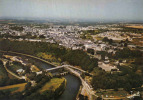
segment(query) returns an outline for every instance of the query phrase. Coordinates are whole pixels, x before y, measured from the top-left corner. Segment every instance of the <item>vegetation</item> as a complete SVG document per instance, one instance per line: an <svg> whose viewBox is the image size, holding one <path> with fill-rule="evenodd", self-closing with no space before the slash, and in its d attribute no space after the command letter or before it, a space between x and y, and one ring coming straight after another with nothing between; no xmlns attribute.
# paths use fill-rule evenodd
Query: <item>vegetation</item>
<svg viewBox="0 0 143 100"><path fill-rule="evenodd" d="M5 69L1 60L0 61L0 82L2 78L3 79L8 77L8 75Z"/></svg>
<svg viewBox="0 0 143 100"><path fill-rule="evenodd" d="M23 31L25 29L23 27L15 26L11 26L10 29L17 31Z"/></svg>
<svg viewBox="0 0 143 100"><path fill-rule="evenodd" d="M143 56L143 53L141 51L137 50L130 50L129 48L125 48L122 50L117 50L116 55L115 53L115 58L119 58L117 59L122 58L139 58Z"/></svg>
<svg viewBox="0 0 143 100"><path fill-rule="evenodd" d="M94 35L108 31L107 29L100 29L96 30L88 30L82 32L86 34Z"/></svg>
<svg viewBox="0 0 143 100"><path fill-rule="evenodd" d="M87 52L93 55L94 55L94 49L87 49Z"/></svg>
<svg viewBox="0 0 143 100"><path fill-rule="evenodd" d="M122 50L117 50L117 52L113 55L112 53L109 58L112 59L126 59L131 58L129 59L135 58L135 60L132 64L137 66L122 66L118 65L118 69L122 72L112 73L107 73L99 68L97 68L98 64L97 62L98 60L94 58L90 58L90 56L85 52L81 50L73 50L67 49L63 47L56 44L45 43L37 42L30 42L24 41L18 42L20 41L1 40L0 43L1 46L0 47L1 50L10 51L14 51L32 55L41 57L41 58L48 59L51 57L60 58L62 63L63 62L65 61L71 64L76 66L80 66L81 68L90 72L93 71L94 75L92 77L92 85L95 90L98 89L113 89L118 90L118 88L123 88L128 91L132 90L132 88L141 87L141 86L143 83L142 74L143 76L143 68L139 66L142 64L142 61L137 59L138 58L142 58L142 52L141 52L137 50L131 50L127 48L125 48ZM35 87L31 87L30 82L26 87L24 99L29 100L32 98L35 98L35 100L38 100L38 98L43 98L40 100L44 100L44 98L51 98L49 94L48 97L45 95L47 93L52 95L56 95L52 92L53 87L48 87L48 89L50 88L51 90L46 92L43 94L33 91L37 91L41 89L43 85L51 80L51 78L49 77L44 78L45 73L36 77L35 77L33 72L30 79L35 80L37 84ZM105 55L109 55L104 51L96 52L103 55L102 59L105 59ZM92 54L93 52L93 50L88 50L88 52ZM80 98L86 98L84 97L80 96L82 97ZM36 54L40 54L41 55L38 55ZM41 54L40 53L42 53L42 57ZM51 55L53 56L48 56Z"/></svg>
<svg viewBox="0 0 143 100"><path fill-rule="evenodd" d="M60 85L60 84L64 82L66 80L63 78L54 78L52 79L43 86L40 91L41 93L47 90L50 90L55 91Z"/></svg>
<svg viewBox="0 0 143 100"><path fill-rule="evenodd" d="M20 83L24 83L26 81L22 79L19 80L17 79L12 79L8 77L8 74L3 65L2 61L0 61L0 85L1 87L4 86L16 84Z"/></svg>
<svg viewBox="0 0 143 100"><path fill-rule="evenodd" d="M10 85L8 86L0 87L0 91L9 90L13 93L17 92L21 92L24 91L25 87L25 85L28 83L23 83L21 84Z"/></svg>
<svg viewBox="0 0 143 100"><path fill-rule="evenodd" d="M119 88L123 88L128 91L132 90L132 88L134 88L141 87L141 86L143 83L143 78L142 80L143 72L142 61L143 53L141 51L137 50L132 50L128 48L124 48L121 50L117 50L115 54L109 54L104 51L97 52L97 54L101 54L101 57L105 59L105 55L109 57L111 59L115 59L119 60L119 65L117 67L120 71L121 72L113 73L106 73L105 71L96 68L94 71L94 75L92 81L92 85L94 89L113 89L117 90ZM123 61L121 60L125 60L128 61L129 64L125 66L122 65L121 67L120 63ZM129 60L130 59L133 61L129 62Z"/></svg>
<svg viewBox="0 0 143 100"><path fill-rule="evenodd" d="M143 29L130 27L123 27L125 26L121 27L123 29L120 31L125 32L138 33L136 34L141 33L143 32Z"/></svg>
<svg viewBox="0 0 143 100"><path fill-rule="evenodd" d="M94 89L113 89L117 90L119 88L123 88L128 91L132 90L132 88L141 87L142 83L143 85L142 73L141 75L133 71L133 69L126 66L118 66L118 67L121 72L112 74L111 73L107 73L104 71L100 69L96 70L98 69L94 70L95 73L92 80L92 85Z"/></svg>
<svg viewBox="0 0 143 100"><path fill-rule="evenodd" d="M6 78L1 79L0 84L1 87L4 86L16 84L20 83L24 83L26 81L23 79L18 79L20 80L16 79L9 79L8 77Z"/></svg>
<svg viewBox="0 0 143 100"><path fill-rule="evenodd" d="M35 80L37 84L33 87L32 88L31 83L28 83L25 87L25 94L23 100L32 100L30 99L38 100L42 100L49 99L47 100L58 97L63 91L65 89L66 81L64 78L53 78L52 80L50 74L45 75L45 73L41 73L43 74L37 76L34 80Z"/></svg>
<svg viewBox="0 0 143 100"><path fill-rule="evenodd" d="M41 52L36 55L39 57L45 59L51 62L60 62L61 61L60 57L59 59L55 59L57 58L51 55L52 54L44 53Z"/></svg>
<svg viewBox="0 0 143 100"><path fill-rule="evenodd" d="M40 91L41 94L47 96L47 98L53 98L53 96L54 98L58 97L60 94L61 96L61 94L65 88L66 82L67 81L63 78L56 78L52 79L43 86ZM57 96L55 97L54 96L55 96Z"/></svg>
<svg viewBox="0 0 143 100"><path fill-rule="evenodd" d="M113 42L113 40L111 39L106 38L108 37L104 37L102 40L102 41L107 42L110 44L114 43Z"/></svg>
<svg viewBox="0 0 143 100"><path fill-rule="evenodd" d="M94 40L92 36L93 35L99 34L100 33L108 31L103 29L99 29L97 30L90 30L82 31L83 33L80 37L83 39L88 39L92 41Z"/></svg>
<svg viewBox="0 0 143 100"><path fill-rule="evenodd" d="M94 40L93 37L89 34L90 33L86 34L85 33L81 35L80 38L85 39L87 39L93 41Z"/></svg>
<svg viewBox="0 0 143 100"><path fill-rule="evenodd" d="M32 100L30 99L39 100L43 100L48 99L47 96L46 96L42 94L41 95L39 91L43 86L44 85L51 80L51 76L50 78L49 74L44 73L40 75L43 77L39 77L37 78L35 77L36 82L38 82L35 86L32 86L31 82L21 84L11 85L3 87L0 87L0 99L5 100ZM37 80L38 78L38 81Z"/></svg>
<svg viewBox="0 0 143 100"><path fill-rule="evenodd" d="M98 66L97 60L98 62L98 60L94 58L89 58L91 57L84 52L85 51L79 50L73 50L67 49L63 47L56 44L53 44L41 42L35 42L19 41L2 40L0 42L1 47L0 45L0 49L2 50L11 51L21 52L22 53L28 54L35 55L41 52L45 53L47 52L56 57L56 58L60 58L62 62L66 61L70 63L68 64L74 65L81 66L82 69L86 70L91 71L96 67Z"/></svg>
<svg viewBox="0 0 143 100"><path fill-rule="evenodd" d="M24 65L23 65L19 62L14 61L11 65L7 64L7 68L11 71L17 74L18 74L17 71L19 69L26 69Z"/></svg>

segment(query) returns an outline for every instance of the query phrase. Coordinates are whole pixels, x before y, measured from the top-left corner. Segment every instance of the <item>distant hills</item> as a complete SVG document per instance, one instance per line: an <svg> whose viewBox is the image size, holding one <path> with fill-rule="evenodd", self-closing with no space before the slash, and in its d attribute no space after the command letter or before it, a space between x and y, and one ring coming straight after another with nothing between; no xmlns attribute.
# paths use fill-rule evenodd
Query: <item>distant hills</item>
<svg viewBox="0 0 143 100"><path fill-rule="evenodd" d="M143 21L99 21L91 20L93 21L87 20L83 20L79 19L81 20L75 19L57 19L51 18L47 19L35 18L12 18L4 17L0 17L0 24L6 24L10 23L21 24L26 24L37 23L41 24L39 23L44 24L48 23L61 24L66 24L64 25L68 24L72 24L70 25L74 24L85 25L102 24L112 24L116 23L114 24L123 23L130 23L139 24L143 24Z"/></svg>

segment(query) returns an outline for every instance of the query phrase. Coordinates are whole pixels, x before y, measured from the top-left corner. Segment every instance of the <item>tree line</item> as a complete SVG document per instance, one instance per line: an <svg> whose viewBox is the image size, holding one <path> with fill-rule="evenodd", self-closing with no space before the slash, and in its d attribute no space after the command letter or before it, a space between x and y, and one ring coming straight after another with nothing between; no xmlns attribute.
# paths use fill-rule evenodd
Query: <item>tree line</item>
<svg viewBox="0 0 143 100"><path fill-rule="evenodd" d="M61 58L62 62L66 62L65 61L72 65L81 66L81 68L88 71L92 71L94 68L98 66L98 60L94 58L90 58L90 56L85 52L81 50L76 50L66 49L65 47L61 46L60 46L57 44L52 44L44 42L36 42L20 41L12 41L5 39L0 41L0 49L3 50L8 51L12 51L19 52L32 55L36 56L36 54L40 52L44 52L48 53L47 52L53 55L58 58Z"/></svg>
<svg viewBox="0 0 143 100"><path fill-rule="evenodd" d="M120 73L116 73L112 74L114 73L110 74L112 73L107 73L104 71L100 69L101 70L97 70L99 71L95 73L93 77L92 82L91 82L93 87L95 90L98 89L111 89L118 90L118 88L122 88L126 90L127 91L131 91L133 87L134 88L141 87L141 86L143 83L142 75L138 75L140 74L134 72L131 68L123 66L118 66L118 67L121 71Z"/></svg>

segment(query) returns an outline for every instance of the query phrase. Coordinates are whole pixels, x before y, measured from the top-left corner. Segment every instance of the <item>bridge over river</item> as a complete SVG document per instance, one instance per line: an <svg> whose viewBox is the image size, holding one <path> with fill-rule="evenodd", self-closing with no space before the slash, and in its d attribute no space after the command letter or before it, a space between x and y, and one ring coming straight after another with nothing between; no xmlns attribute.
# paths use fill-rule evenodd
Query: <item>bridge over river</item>
<svg viewBox="0 0 143 100"><path fill-rule="evenodd" d="M63 66L58 66L54 68L47 69L44 71L50 71L59 69L63 68L69 72L70 73L74 75L80 79L82 84L82 88L81 93L83 95L87 94L87 95L89 98L89 100L92 100L92 96L96 96L92 88L93 87L90 87L88 83L81 77L81 73L85 73L87 72L81 69L73 67L75 66L67 65L61 65Z"/></svg>
<svg viewBox="0 0 143 100"><path fill-rule="evenodd" d="M52 65L56 67L54 67L49 69L44 70L46 71L50 71L55 70L62 68L66 69L67 70L72 74L79 78L81 80L82 86L81 94L85 95L86 93L89 98L89 100L92 100L92 96L98 96L96 95L95 94L92 88L93 87L90 87L88 83L81 77L81 73L88 73L86 71L83 70L70 65L67 65L57 66L47 61L37 57L30 55L16 52L8 51L4 51L0 50L0 52L6 52L16 54L22 55L36 59L40 60L41 61ZM42 71L41 71L37 73L42 73ZM87 74L91 75L93 75L89 73Z"/></svg>

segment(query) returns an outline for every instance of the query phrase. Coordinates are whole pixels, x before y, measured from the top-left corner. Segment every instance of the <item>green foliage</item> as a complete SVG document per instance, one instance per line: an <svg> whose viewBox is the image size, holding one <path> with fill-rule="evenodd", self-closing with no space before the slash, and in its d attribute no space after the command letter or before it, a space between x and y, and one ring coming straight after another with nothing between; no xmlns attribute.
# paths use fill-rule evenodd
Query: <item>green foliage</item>
<svg viewBox="0 0 143 100"><path fill-rule="evenodd" d="M0 59L0 81L1 83L1 79L8 78L8 76L7 72L4 67L3 64L3 63Z"/></svg>
<svg viewBox="0 0 143 100"><path fill-rule="evenodd" d="M25 86L25 90L29 90L31 87L31 82L28 82Z"/></svg>
<svg viewBox="0 0 143 100"><path fill-rule="evenodd" d="M136 58L141 57L142 57L142 52L138 50L130 50L129 48L125 48L121 50L117 50L116 55L115 53L115 58L133 58L138 57Z"/></svg>
<svg viewBox="0 0 143 100"><path fill-rule="evenodd" d="M143 29L140 29L128 27L120 27L123 29L120 31L125 32L138 33L143 33Z"/></svg>
<svg viewBox="0 0 143 100"><path fill-rule="evenodd" d="M6 78L1 79L0 83L0 87L1 86L14 85L14 84L25 83L25 80L23 79L18 79L20 80L16 79L9 79L8 77Z"/></svg>
<svg viewBox="0 0 143 100"><path fill-rule="evenodd" d="M15 26L11 26L10 29L18 31L23 31L25 29L23 27Z"/></svg>
<svg viewBox="0 0 143 100"><path fill-rule="evenodd" d="M86 30L82 32L86 34L87 34L87 33L91 35L95 35L100 33L108 31L107 29L99 29L97 30Z"/></svg>
<svg viewBox="0 0 143 100"><path fill-rule="evenodd" d="M34 80L34 79L36 76L36 72L33 72L29 74L28 77L30 80Z"/></svg>
<svg viewBox="0 0 143 100"><path fill-rule="evenodd" d="M112 74L104 72L105 71L100 70L96 71L95 75L93 77L92 81L92 85L94 89L112 89L123 88L128 91L129 91L133 88L140 87L143 83L142 75L139 75L134 72L128 67L122 66L118 66L119 70L120 68L121 73Z"/></svg>
<svg viewBox="0 0 143 100"><path fill-rule="evenodd" d="M36 86L32 87L31 87L29 83L28 87L30 88L25 90L24 100L26 99L27 100L29 98L33 97L34 94L38 92L37 91L47 82L50 81L51 78L47 76L46 75L44 79L43 77L39 83L38 82Z"/></svg>
<svg viewBox="0 0 143 100"><path fill-rule="evenodd" d="M10 98L9 93L10 95L10 91L0 91L0 99L3 100L8 100Z"/></svg>
<svg viewBox="0 0 143 100"><path fill-rule="evenodd" d="M94 49L89 49L88 47L87 52L89 53L93 55L94 55Z"/></svg>
<svg viewBox="0 0 143 100"><path fill-rule="evenodd" d="M97 30L88 30L82 31L83 33L80 37L83 39L88 39L92 41L94 40L92 36L90 35L95 35L106 31L108 30L99 29Z"/></svg>
<svg viewBox="0 0 143 100"><path fill-rule="evenodd" d="M39 38L45 38L45 36L44 35L40 35Z"/></svg>
<svg viewBox="0 0 143 100"><path fill-rule="evenodd" d="M93 69L93 68L98 66L97 59L93 58L90 58L84 51L78 50L72 50L74 51L69 51L68 53L63 56L63 60L66 61L68 61L70 64L80 66L82 67L82 69L90 71L94 70Z"/></svg>
<svg viewBox="0 0 143 100"><path fill-rule="evenodd" d="M5 92L8 91L12 92L18 89L20 87L14 87L14 88L1 90L1 91Z"/></svg>
<svg viewBox="0 0 143 100"><path fill-rule="evenodd" d="M81 94L79 94L79 100L88 100L88 97Z"/></svg>
<svg viewBox="0 0 143 100"><path fill-rule="evenodd" d="M22 79L19 80L17 79L10 79L8 76L8 74L4 67L2 63L2 61L0 61L0 74L2 77L0 80L0 86L4 86L16 84L20 83L24 83L26 81Z"/></svg>
<svg viewBox="0 0 143 100"><path fill-rule="evenodd" d="M49 83L50 82L51 78L50 80L50 77L46 76L44 78L43 77L39 83L38 82L36 86L32 87L31 88L31 84L29 82L26 86L27 90L26 88L25 93L23 100L32 100L30 99L34 100L32 99L37 100L49 100L53 98L57 98L60 94L65 88L65 83L66 85L65 79L58 88L55 88L57 89L53 91L52 89L53 87L52 88L45 91L41 93L40 92L40 91L44 84L45 86L46 83L53 84L55 83Z"/></svg>
<svg viewBox="0 0 143 100"><path fill-rule="evenodd" d="M113 40L111 39L106 38L108 37L104 37L102 41L107 42L110 44L114 43L113 42Z"/></svg>
<svg viewBox="0 0 143 100"><path fill-rule="evenodd" d="M1 44L0 48L1 50L10 51L14 51L23 53L32 55L36 56L37 53L42 52L47 52L53 55L57 58L61 58L62 62L67 61L71 64L74 65L80 66L85 70L92 71L94 67L97 67L98 66L97 59L93 58L90 58L86 53L81 50L70 50L56 44L53 44L41 42L35 42L19 41L15 41L3 40L1 41L0 42L0 46Z"/></svg>
<svg viewBox="0 0 143 100"><path fill-rule="evenodd" d="M27 66L22 65L20 62L15 61L11 64L13 65L9 65L7 62L7 65L6 65L8 69L18 75L17 70L20 69L25 69Z"/></svg>

